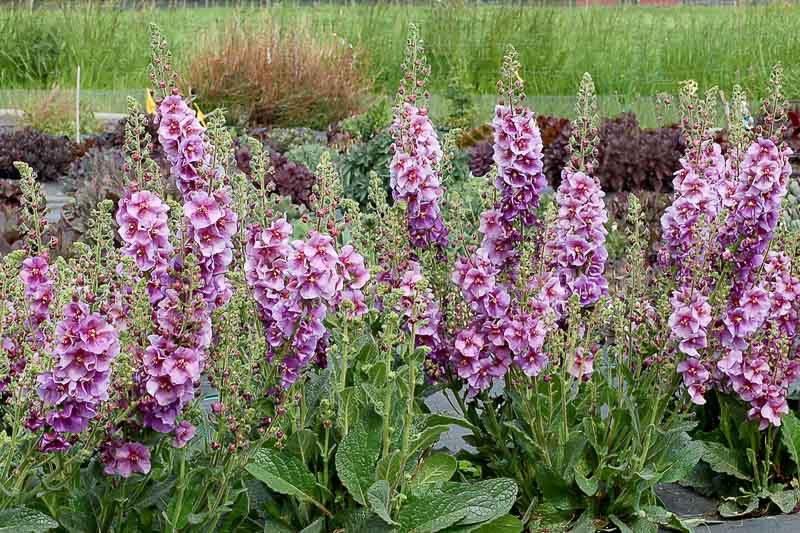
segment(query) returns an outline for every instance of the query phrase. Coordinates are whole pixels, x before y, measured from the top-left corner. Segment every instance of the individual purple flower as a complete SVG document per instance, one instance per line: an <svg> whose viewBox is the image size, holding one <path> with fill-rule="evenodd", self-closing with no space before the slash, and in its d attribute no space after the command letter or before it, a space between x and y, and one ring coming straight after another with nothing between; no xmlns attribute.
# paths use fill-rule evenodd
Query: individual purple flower
<svg viewBox="0 0 800 533"><path fill-rule="evenodd" d="M104 472L109 475L118 475L124 478L129 478L133 473L148 474L151 468L150 455L149 449L141 443L133 442L128 442L122 443L118 442L109 444L103 455L105 464Z"/></svg>
<svg viewBox="0 0 800 533"><path fill-rule="evenodd" d="M223 216L223 211L216 200L203 191L192 191L187 195L188 201L184 206L184 214L195 229L200 229L215 225Z"/></svg>
<svg viewBox="0 0 800 533"><path fill-rule="evenodd" d="M69 449L71 445L61 434L51 431L45 431L38 445L39 451L44 453L63 452Z"/></svg>
<svg viewBox="0 0 800 533"><path fill-rule="evenodd" d="M179 423L175 429L175 436L172 443L174 448L183 448L194 436L196 432L196 427L189 422L185 420Z"/></svg>
<svg viewBox="0 0 800 533"><path fill-rule="evenodd" d="M594 354L590 351L585 350L581 347L578 347L568 363L568 373L574 378L583 381L588 381L593 373Z"/></svg>

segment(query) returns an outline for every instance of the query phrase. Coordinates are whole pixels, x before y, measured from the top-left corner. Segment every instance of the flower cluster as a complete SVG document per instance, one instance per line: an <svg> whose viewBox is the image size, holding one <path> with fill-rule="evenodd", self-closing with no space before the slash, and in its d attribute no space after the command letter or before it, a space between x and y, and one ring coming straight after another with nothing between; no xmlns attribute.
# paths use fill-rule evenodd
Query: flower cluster
<svg viewBox="0 0 800 533"><path fill-rule="evenodd" d="M219 166L214 168L213 155L206 138L204 129L198 120L195 111L191 109L180 95L173 94L163 99L158 107L159 119L159 140L171 164L171 171L183 196L184 214L188 220L188 237L194 244L198 253L203 283L201 290L212 311L228 302L232 293L226 274L232 261L232 239L237 230L237 216L230 207L231 201L229 193L222 188L211 194L212 179L220 183L224 178L224 169Z"/></svg>
<svg viewBox="0 0 800 533"><path fill-rule="evenodd" d="M90 311L88 306L81 302L72 302L65 307L62 320L56 328L57 341L53 353L58 358L53 369L38 376L39 394L44 403L55 408L47 414L46 420L56 433L78 433L86 429L90 420L95 416L98 404L107 400L112 361L120 351L117 331L99 315Z"/></svg>
<svg viewBox="0 0 800 533"><path fill-rule="evenodd" d="M468 328L459 332L455 339L452 363L457 374L468 383L473 393L488 388L494 379L503 377L512 364L516 364L528 376L538 375L547 364L549 358L543 351L544 340L548 329L544 318L550 308L543 298L535 298L528 312L512 305L512 297L508 288L496 279L500 271L492 262L486 250L481 248L468 260L458 259L452 275L453 282L460 287L463 297L472 310L474 318Z"/></svg>
<svg viewBox="0 0 800 533"><path fill-rule="evenodd" d="M206 303L198 295L191 300L186 293L169 287L155 307L155 320L158 333L148 337L149 344L142 355L142 366L136 378L144 394L139 405L145 426L164 433L176 430L176 420L185 406L193 399L195 387L199 386L200 377L205 361L205 351L211 343L211 324ZM174 285L185 285L181 282Z"/></svg>
<svg viewBox="0 0 800 533"><path fill-rule="evenodd" d="M739 168L738 182L732 198L734 206L722 231L722 243L727 246L737 243L733 257L737 270L737 285L740 290L752 284L752 275L763 263L766 250L773 236L779 217L781 201L786 194L791 168L789 157L792 153L790 148L779 148L772 140L760 138L750 145Z"/></svg>
<svg viewBox="0 0 800 533"><path fill-rule="evenodd" d="M157 195L147 190L136 190L132 188L120 199L115 218L119 227L118 232L125 244L122 253L133 258L140 270L146 272L165 265L172 252L167 224L167 215L169 208Z"/></svg>
<svg viewBox="0 0 800 533"><path fill-rule="evenodd" d="M497 166L497 174L495 185L501 194L500 211L504 222L510 223L518 219L526 226L532 225L535 221L541 193L547 184L543 171L542 155L543 143L533 112L527 108L518 108L497 104L492 122L494 145L494 161Z"/></svg>
<svg viewBox="0 0 800 533"><path fill-rule="evenodd" d="M492 263L498 266L507 266L514 263L517 257L517 245L521 238L521 233L514 225L515 220L520 220L524 226L531 226L535 221L541 193L546 185L542 163L542 140L532 112L528 109L518 109L497 105L492 123L494 139L494 160L497 166L497 174L494 184L501 197L493 209L486 210L481 216L480 231L483 235L482 247L487 253Z"/></svg>
<svg viewBox="0 0 800 533"><path fill-rule="evenodd" d="M661 222L664 245L661 259L663 263L680 265L684 271L688 270L689 258L695 264L702 259L704 254L698 254L697 245L709 241L709 228L722 207L729 205L729 200L731 185L730 173L719 145L710 141L705 141L696 153L691 151L680 160L681 168L676 172L673 180L674 198L672 205L662 215Z"/></svg>
<svg viewBox="0 0 800 533"><path fill-rule="evenodd" d="M210 195L204 191L192 191L187 194L183 210L189 225L188 234L199 252L199 262L202 280L201 291L210 308L209 311L225 305L230 299L232 290L226 274L233 259L233 247L232 240L237 231L237 215L230 207L231 201L229 193L223 189Z"/></svg>
<svg viewBox="0 0 800 533"><path fill-rule="evenodd" d="M195 111L190 108L179 94L171 94L163 99L158 106L158 138L171 164L171 173L176 179L179 190L184 196L192 191L208 189L208 180L204 170L210 166L211 154L207 153L205 139L203 135L204 129L197 119Z"/></svg>
<svg viewBox="0 0 800 533"><path fill-rule="evenodd" d="M388 269L381 272L378 277L378 281L387 287L398 291L401 296L394 310L404 318L403 326L407 332L414 332L416 346L427 346L430 350L426 357L426 371L428 378L434 381L441 379L450 359L451 349L444 326L441 310L432 290L428 287L423 288L420 283L424 279L421 266L417 261L409 260L396 269ZM419 315L414 307L423 309Z"/></svg>
<svg viewBox="0 0 800 533"><path fill-rule="evenodd" d="M712 320L712 310L707 298L698 291L685 287L675 290L670 299L672 313L669 318L669 324L673 334L679 341L679 350L689 358L678 364L677 370L682 376L683 382L689 393L692 402L701 405L705 403L704 394L709 386L710 374L706 364L701 361L701 354L697 351L708 347L708 336L707 329Z"/></svg>
<svg viewBox="0 0 800 533"><path fill-rule="evenodd" d="M546 248L552 263L551 268L558 274L560 282L569 294L578 294L582 306L593 304L608 293L608 283L604 275L605 266L608 256L605 244L607 232L605 227L608 217L603 199L604 195L597 180L583 172L564 169L556 197L559 209L555 230L555 239L547 243Z"/></svg>
<svg viewBox="0 0 800 533"><path fill-rule="evenodd" d="M404 201L407 206L407 219L410 238L412 245L419 248L435 245L442 247L448 244L448 233L443 221L439 205L443 193L437 168L442 156L442 151L434 128L424 108L421 109L410 103L406 102L401 105L392 127L395 142L393 146L393 155L390 165L390 182L394 199Z"/></svg>
<svg viewBox="0 0 800 533"><path fill-rule="evenodd" d="M289 342L280 364L285 388L295 382L303 368L318 355L318 348L328 334L323 323L329 309L336 309L345 301L351 302L352 314L359 316L367 312L363 288L370 278L363 259L350 245L345 245L339 253L335 250L333 237L312 231L307 240L290 240L293 228L284 218L276 220L266 230L255 224L248 231L245 268L247 282L253 291L265 329L268 343L275 351Z"/></svg>
<svg viewBox="0 0 800 533"><path fill-rule="evenodd" d="M800 361L786 356L792 351L798 322L797 299L800 295L800 279L792 275L789 257L783 252L769 252L763 264L764 280L757 286L746 290L738 300L737 305L726 312L721 340L726 350L725 356L716 362L722 389L731 390L751 406L747 417L759 422L760 429L765 429L768 425L781 426L780 417L789 410L786 400L789 386L800 378Z"/></svg>
<svg viewBox="0 0 800 533"><path fill-rule="evenodd" d="M48 259L46 255L38 255L24 259L19 276L24 285L24 295L30 307L30 324L37 332L40 325L50 318L49 307L52 300L54 281L50 278Z"/></svg>

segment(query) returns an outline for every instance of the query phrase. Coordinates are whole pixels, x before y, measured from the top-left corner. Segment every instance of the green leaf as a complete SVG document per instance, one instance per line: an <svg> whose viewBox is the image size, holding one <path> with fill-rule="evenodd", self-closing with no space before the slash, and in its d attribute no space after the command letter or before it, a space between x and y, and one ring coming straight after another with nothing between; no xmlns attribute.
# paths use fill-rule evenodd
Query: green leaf
<svg viewBox="0 0 800 533"><path fill-rule="evenodd" d="M680 449L669 450L671 464L662 474L658 483L673 483L684 479L691 473L695 466L703 457L705 450L705 446L699 441L682 442Z"/></svg>
<svg viewBox="0 0 800 533"><path fill-rule="evenodd" d="M304 398L305 408L312 412L317 408L321 398L328 395L331 387L331 368L329 367L316 374L312 374L304 386Z"/></svg>
<svg viewBox="0 0 800 533"><path fill-rule="evenodd" d="M715 472L727 474L742 480L750 481L752 478L743 471L741 460L737 452L728 448L721 444L713 442L706 442L702 444L704 448L702 459L709 464Z"/></svg>
<svg viewBox="0 0 800 533"><path fill-rule="evenodd" d="M457 462L455 458L449 455L442 453L436 453L425 459L418 469L413 481L417 484L428 484L440 482L449 481L457 469Z"/></svg>
<svg viewBox="0 0 800 533"><path fill-rule="evenodd" d="M620 533L633 533L632 529L621 519L612 513L608 518L615 526L619 529Z"/></svg>
<svg viewBox="0 0 800 533"><path fill-rule="evenodd" d="M400 510L396 519L405 530L423 531L434 533L455 524L468 525L491 521L504 515L512 508L517 494L517 487L512 479L493 479L472 483L461 483L447 482L439 486L434 486L423 494L412 494Z"/></svg>
<svg viewBox="0 0 800 533"><path fill-rule="evenodd" d="M387 523L392 525L397 524L390 517L391 490L388 482L384 480L378 480L368 489L367 498L371 510Z"/></svg>
<svg viewBox="0 0 800 533"><path fill-rule="evenodd" d="M379 419L371 418L375 422L369 423L369 427L364 423L357 423L344 438L338 447L335 458L336 470L341 481L355 501L362 505L367 505L366 492L375 481L376 477L376 465L380 454L381 436L379 429Z"/></svg>
<svg viewBox="0 0 800 533"><path fill-rule="evenodd" d="M383 457L378 461L377 468L377 477L393 484L398 478L402 464L402 455L399 450L395 450L387 456Z"/></svg>
<svg viewBox="0 0 800 533"><path fill-rule="evenodd" d="M522 533L524 526L520 519L510 514L506 514L487 523L483 524L474 524L462 526L455 526L447 528L444 532L447 533Z"/></svg>
<svg viewBox="0 0 800 533"><path fill-rule="evenodd" d="M294 457L269 448L262 448L256 452L252 462L246 466L246 470L256 478L263 482L274 491L283 494L297 497L303 500L314 501L314 495L316 484L314 477L304 464Z"/></svg>
<svg viewBox="0 0 800 533"><path fill-rule="evenodd" d="M449 430L449 426L443 425L439 425L426 428L421 432L412 440L409 455L412 456L419 451L423 451L433 446L438 440L442 433L444 433Z"/></svg>
<svg viewBox="0 0 800 533"><path fill-rule="evenodd" d="M467 506L467 513L460 523L465 524L485 522L499 517L509 512L515 502L518 489L516 484L512 479L500 478L480 481L475 483L447 483L443 485L445 492L457 499L463 504Z"/></svg>
<svg viewBox="0 0 800 533"><path fill-rule="evenodd" d="M580 517L573 525L570 529L568 533L594 533L596 530L594 522L593 517L588 509L582 513Z"/></svg>
<svg viewBox="0 0 800 533"><path fill-rule="evenodd" d="M314 522L300 531L300 533L323 533L325 530L325 518L319 518Z"/></svg>
<svg viewBox="0 0 800 533"><path fill-rule="evenodd" d="M759 498L753 495L748 495L736 498L727 498L718 506L718 510L721 516L727 518L738 517L750 514L758 508Z"/></svg>
<svg viewBox="0 0 800 533"><path fill-rule="evenodd" d="M791 513L795 508L800 500L800 493L796 490L787 490L785 491L781 491L771 492L769 495L769 499L785 514Z"/></svg>
<svg viewBox="0 0 800 533"><path fill-rule="evenodd" d="M432 414L425 417L425 427L431 427L441 425L456 425L468 429L474 433L478 431L478 428L466 420L460 417L451 416L439 414Z"/></svg>
<svg viewBox="0 0 800 533"><path fill-rule="evenodd" d="M345 436L360 418L359 414L361 407L364 403L363 392L361 388L357 387L346 387L341 393L341 401L337 408L337 426Z"/></svg>
<svg viewBox="0 0 800 533"><path fill-rule="evenodd" d="M576 469L574 474L575 480L578 486L585 495L589 496L593 496L598 492L599 484L596 478L590 479L585 477L580 471Z"/></svg>
<svg viewBox="0 0 800 533"><path fill-rule="evenodd" d="M300 429L290 435L286 442L285 450L292 455L298 456L303 464L307 464L317 449L317 436L316 432L306 429Z"/></svg>
<svg viewBox="0 0 800 533"><path fill-rule="evenodd" d="M576 500L577 495L572 493L571 486L562 477L541 463L536 469L536 482L546 501L550 503L560 510L572 510L579 509L583 507L582 503Z"/></svg>
<svg viewBox="0 0 800 533"><path fill-rule="evenodd" d="M788 450L792 459L797 467L800 468L800 420L791 412L783 416L781 430L781 438L784 445Z"/></svg>
<svg viewBox="0 0 800 533"><path fill-rule="evenodd" d="M365 393L367 398L377 414L381 416L387 416L384 407L384 391L371 383L361 383L361 386Z"/></svg>
<svg viewBox="0 0 800 533"><path fill-rule="evenodd" d="M59 524L49 516L38 511L23 507L19 507L0 511L0 533L38 533L59 527Z"/></svg>

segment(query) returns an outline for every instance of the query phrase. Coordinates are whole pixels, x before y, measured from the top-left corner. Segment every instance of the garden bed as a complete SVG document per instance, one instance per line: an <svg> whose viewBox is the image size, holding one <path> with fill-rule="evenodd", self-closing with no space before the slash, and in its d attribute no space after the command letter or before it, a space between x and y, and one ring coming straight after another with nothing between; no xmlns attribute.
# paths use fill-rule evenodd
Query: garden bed
<svg viewBox="0 0 800 533"><path fill-rule="evenodd" d="M428 110L431 67L417 27L411 26L395 105L383 101L322 131L279 128L232 129L221 112L202 113L190 94L182 94L165 39L155 27L151 34L153 98L144 113L133 100L124 124L78 143L28 127L0 136L4 195L16 235L0 265L0 529L78 533L168 531L348 533L486 533L699 530L775 531L797 527L800 486L800 425L795 384L800 380L800 216L800 191L792 177L792 144L798 141L800 119L783 101L781 66L773 68L762 108L751 121L747 97L739 87L729 97L727 128L719 130L717 93L701 95L695 82L682 83L677 101L680 124L655 130L642 129L631 114L600 120L593 77L583 74L572 121L536 115L528 105L519 54L510 46L503 59L492 122L464 131L436 128ZM47 223L48 206L72 194L58 223Z"/></svg>

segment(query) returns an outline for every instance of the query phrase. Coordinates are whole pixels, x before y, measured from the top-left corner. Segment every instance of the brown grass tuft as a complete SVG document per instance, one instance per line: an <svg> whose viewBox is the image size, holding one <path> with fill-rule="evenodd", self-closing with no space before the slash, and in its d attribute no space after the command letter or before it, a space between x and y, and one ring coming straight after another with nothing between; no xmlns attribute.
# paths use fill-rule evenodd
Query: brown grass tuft
<svg viewBox="0 0 800 533"><path fill-rule="evenodd" d="M372 84L368 77L363 54L336 36L316 36L305 26L280 26L268 16L254 21L238 21L229 25L219 34L207 37L200 50L189 62L186 80L198 96L201 105L209 109L219 107L225 107L230 120L241 125L258 126L306 126L321 129L334 122L360 111Z"/></svg>

